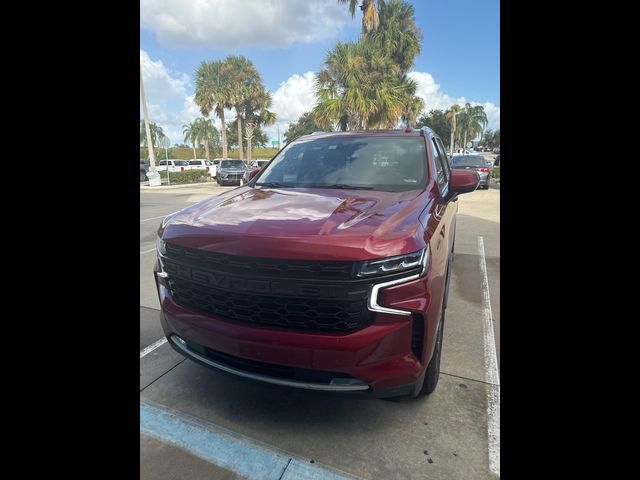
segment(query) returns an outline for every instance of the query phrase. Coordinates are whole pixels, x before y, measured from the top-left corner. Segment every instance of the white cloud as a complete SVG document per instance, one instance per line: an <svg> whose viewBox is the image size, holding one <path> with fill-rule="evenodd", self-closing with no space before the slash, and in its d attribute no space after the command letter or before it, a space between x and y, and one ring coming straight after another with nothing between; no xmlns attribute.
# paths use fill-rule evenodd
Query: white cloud
<svg viewBox="0 0 640 480"><path fill-rule="evenodd" d="M316 100L314 85L315 76L314 72L307 72L302 75L294 74L280 84L277 90L272 93L272 105L271 110L277 115L277 124L263 128L270 140L278 138L278 125L280 129L281 142L284 142L284 133L288 128L289 124L296 121L304 113L311 110L315 106Z"/></svg>
<svg viewBox="0 0 640 480"><path fill-rule="evenodd" d="M153 61L146 52L141 49L140 58L145 84L150 120L161 125L172 144L183 143L182 126L200 116L200 110L194 102L193 87L187 74L170 70L159 60ZM296 121L303 113L311 110L316 103L314 83L315 75L313 71L302 74L294 74L281 83L277 89L272 92L272 110L277 116L277 124L264 128L270 140L278 139L278 126L280 130L281 141L290 123ZM432 109L445 109L456 103L464 105L467 101L474 105L480 104L484 106L489 122L488 127L494 130L500 128L500 107L490 102L471 101L461 97L455 98L442 91L440 85L436 83L432 75L426 72L412 72L408 75L418 83L417 94L425 100L425 111ZM235 117L235 110L225 110L225 120L232 121ZM210 116L219 130L220 121L214 114ZM142 119L142 107L140 113Z"/></svg>
<svg viewBox="0 0 640 480"><path fill-rule="evenodd" d="M351 24L352 20L345 5L340 5L334 0L198 0L194 1L174 0L141 0L140 5L141 22L143 27L155 33L158 40L162 45L186 47L198 46L213 48L235 48L252 45L256 46L285 47L297 42L307 43L336 36L343 26Z"/></svg>
<svg viewBox="0 0 640 480"><path fill-rule="evenodd" d="M180 96L185 95L187 86L189 85L189 76L183 73L174 72L166 68L161 60L153 61L145 50L140 50L140 62L145 88L145 95L149 101L160 102L176 95Z"/></svg>
<svg viewBox="0 0 640 480"><path fill-rule="evenodd" d="M481 102L468 100L464 97L455 98L445 93L440 89L440 85L436 83L432 75L426 72L411 72L407 75L417 82L418 86L415 94L425 100L425 112L434 109L446 109L455 104L463 105L468 102L473 105L483 105L488 118L488 128L495 130L500 128L500 108L491 102Z"/></svg>

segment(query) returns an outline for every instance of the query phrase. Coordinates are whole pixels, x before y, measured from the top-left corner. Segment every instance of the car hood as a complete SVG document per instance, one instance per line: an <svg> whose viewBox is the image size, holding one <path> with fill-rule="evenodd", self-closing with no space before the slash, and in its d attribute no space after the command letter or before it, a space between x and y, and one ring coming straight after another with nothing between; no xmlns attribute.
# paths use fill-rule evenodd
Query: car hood
<svg viewBox="0 0 640 480"><path fill-rule="evenodd" d="M166 218L159 232L164 240L186 246L236 255L313 259L356 260L403 254L424 248L424 229L419 219L425 205L426 191L391 192L326 189L278 189L241 187L193 205Z"/></svg>

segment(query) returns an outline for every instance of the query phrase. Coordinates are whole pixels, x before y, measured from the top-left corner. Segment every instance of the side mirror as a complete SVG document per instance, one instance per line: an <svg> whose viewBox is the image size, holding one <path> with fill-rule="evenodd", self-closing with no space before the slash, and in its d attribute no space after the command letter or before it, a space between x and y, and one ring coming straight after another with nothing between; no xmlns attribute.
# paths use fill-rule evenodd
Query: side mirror
<svg viewBox="0 0 640 480"><path fill-rule="evenodd" d="M480 178L477 172L473 170L453 169L455 170L451 170L451 175L449 189L449 197L459 194L473 192L478 186Z"/></svg>
<svg viewBox="0 0 640 480"><path fill-rule="evenodd" d="M249 180L251 180L262 171L264 167L260 168L258 168L254 169L249 172Z"/></svg>

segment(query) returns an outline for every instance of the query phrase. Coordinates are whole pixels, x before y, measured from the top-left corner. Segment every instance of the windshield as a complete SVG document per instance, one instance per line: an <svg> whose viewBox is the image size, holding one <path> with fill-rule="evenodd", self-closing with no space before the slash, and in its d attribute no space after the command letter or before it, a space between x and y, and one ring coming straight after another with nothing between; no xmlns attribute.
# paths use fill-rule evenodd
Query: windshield
<svg viewBox="0 0 640 480"><path fill-rule="evenodd" d="M222 168L245 168L244 162L241 160L223 160L225 161L221 161L220 166Z"/></svg>
<svg viewBox="0 0 640 480"><path fill-rule="evenodd" d="M355 188L388 191L401 191L425 188L427 180L426 157L424 139L420 137L363 136L363 135L301 140L290 144L281 151L257 179L256 186L312 188Z"/></svg>
<svg viewBox="0 0 640 480"><path fill-rule="evenodd" d="M483 156L455 156L452 160L451 165L454 167L473 167L478 168L487 166L487 163Z"/></svg>

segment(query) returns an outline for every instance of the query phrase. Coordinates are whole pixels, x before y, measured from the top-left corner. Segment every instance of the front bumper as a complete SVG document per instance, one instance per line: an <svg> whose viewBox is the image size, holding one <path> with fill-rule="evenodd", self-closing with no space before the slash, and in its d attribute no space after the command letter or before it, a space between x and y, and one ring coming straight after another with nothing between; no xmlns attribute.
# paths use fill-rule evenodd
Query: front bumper
<svg viewBox="0 0 640 480"><path fill-rule="evenodd" d="M359 396L385 397L409 394L421 386L427 364L432 355L438 314L431 306L431 283L428 275L415 280L381 290L377 301L382 305L411 311L412 315L377 313L373 324L362 329L346 333L320 332L261 326L200 313L185 308L175 303L167 287L156 277L161 307L161 322L164 332L173 348L183 355L201 364L225 373L248 379L289 387ZM416 355L416 342L422 342L421 354Z"/></svg>

